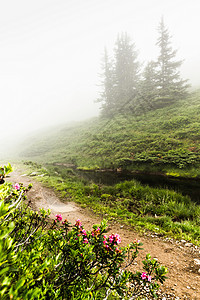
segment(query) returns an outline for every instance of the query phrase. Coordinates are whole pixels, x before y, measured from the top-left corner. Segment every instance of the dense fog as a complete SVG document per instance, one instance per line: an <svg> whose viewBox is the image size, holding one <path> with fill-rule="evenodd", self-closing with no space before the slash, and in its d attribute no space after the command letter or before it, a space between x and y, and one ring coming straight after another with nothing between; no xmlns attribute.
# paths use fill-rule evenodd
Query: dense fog
<svg viewBox="0 0 200 300"><path fill-rule="evenodd" d="M139 53L138 57L141 62L145 62L155 58L157 54L156 42L158 25L162 16L172 36L172 46L177 50L177 58L184 61L181 68L181 75L189 80L193 87L199 87L200 69L200 43L196 33L200 25L199 11L200 4L198 0L185 1L179 0L134 0L73 0L41 0L31 1L21 0L11 1L2 1L0 13L0 92L1 105L0 153L13 147L15 142L25 135L30 135L37 131L54 125L83 120L98 115L99 111L99 104L95 103L100 91L100 84L101 62L105 45L109 51L113 49L118 33L127 32L133 41Z"/></svg>

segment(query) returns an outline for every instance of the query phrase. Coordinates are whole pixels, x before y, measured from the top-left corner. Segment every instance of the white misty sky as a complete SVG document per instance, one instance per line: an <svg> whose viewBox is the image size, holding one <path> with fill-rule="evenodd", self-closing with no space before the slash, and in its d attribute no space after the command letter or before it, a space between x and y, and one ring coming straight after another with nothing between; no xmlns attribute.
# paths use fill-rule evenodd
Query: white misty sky
<svg viewBox="0 0 200 300"><path fill-rule="evenodd" d="M111 54L118 33L126 31L135 43L136 47L139 51L139 60L146 61L156 58L158 49L155 45L158 36L157 30L162 14L172 37L173 47L178 50L177 59L185 59L182 68L182 78L189 78L192 85L200 85L200 44L198 33L200 26L200 0L31 0L0 0L0 98L1 104L0 109L1 115L0 140L5 137L9 139L43 127L66 122L86 119L98 114L98 105L93 102L97 98L99 89L98 85L100 81L99 77L101 61L105 45Z"/></svg>

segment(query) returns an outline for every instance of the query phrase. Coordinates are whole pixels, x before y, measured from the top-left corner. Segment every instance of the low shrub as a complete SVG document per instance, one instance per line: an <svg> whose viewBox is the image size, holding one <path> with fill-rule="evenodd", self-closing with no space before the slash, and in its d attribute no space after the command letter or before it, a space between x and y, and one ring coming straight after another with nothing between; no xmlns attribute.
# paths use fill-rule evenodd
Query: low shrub
<svg viewBox="0 0 200 300"><path fill-rule="evenodd" d="M106 222L102 221L101 225L94 225L91 231L86 231L78 218L73 226L59 214L56 215L54 220L50 220L48 212L42 209L38 212L30 209L26 194L31 187L25 188L18 183L13 186L9 183L0 184L0 249L1 253L0 260L0 299L21 299L25 300L32 299L135 299L141 297L155 296L159 288L159 283L163 283L166 278L167 268L161 265L148 254L143 262L143 271L134 273L127 269L134 261L137 256L142 245L141 241L135 241L124 247L120 247L121 238L118 234L106 235Z"/></svg>

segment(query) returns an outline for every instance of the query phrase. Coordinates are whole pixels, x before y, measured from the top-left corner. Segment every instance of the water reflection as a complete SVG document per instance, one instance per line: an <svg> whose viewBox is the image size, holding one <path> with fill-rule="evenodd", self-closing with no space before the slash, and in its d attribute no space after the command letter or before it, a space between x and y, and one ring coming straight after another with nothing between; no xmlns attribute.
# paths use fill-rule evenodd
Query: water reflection
<svg viewBox="0 0 200 300"><path fill-rule="evenodd" d="M152 187L157 187L169 189L182 193L184 195L190 196L192 200L200 204L200 180L191 179L173 178L168 177L160 175L150 174L133 173L127 172L123 172L101 171L80 171L79 169L78 174L87 180L91 181L97 184L112 185L128 180L136 179L138 181L142 184L147 184Z"/></svg>

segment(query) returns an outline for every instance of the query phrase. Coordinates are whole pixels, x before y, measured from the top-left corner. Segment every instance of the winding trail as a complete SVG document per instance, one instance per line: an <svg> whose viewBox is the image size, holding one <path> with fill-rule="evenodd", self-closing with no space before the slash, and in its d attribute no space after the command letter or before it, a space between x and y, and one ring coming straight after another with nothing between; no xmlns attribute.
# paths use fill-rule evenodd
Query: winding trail
<svg viewBox="0 0 200 300"><path fill-rule="evenodd" d="M146 253L150 253L153 258L157 258L160 263L168 267L168 278L161 290L165 295L160 296L160 299L166 300L167 299L183 299L200 300L200 266L194 266L194 259L200 260L200 248L195 247L192 245L183 241L179 242L161 237L154 233L143 235L141 235L127 226L121 226L117 220L109 224L108 231L114 233L119 233L122 240L122 245L126 245L136 239L142 241L144 250L141 251L132 269L133 270L142 270L142 261L145 257ZM99 224L102 220L90 210L82 208L68 199L60 199L53 190L44 186L33 178L21 173L23 171L17 170L12 173L6 180L14 183L21 182L26 186L30 183L34 184L32 188L28 193L28 197L31 201L31 207L36 210L42 208L47 209L51 209L51 217L54 218L56 213L61 213L63 217L67 219L71 224L74 224L76 219L80 218L86 230L91 230L93 224Z"/></svg>

